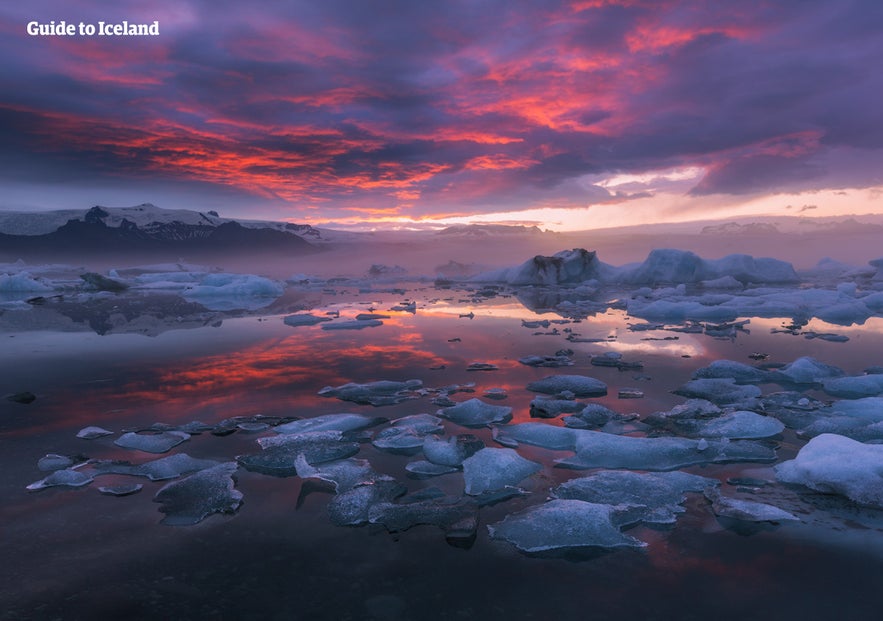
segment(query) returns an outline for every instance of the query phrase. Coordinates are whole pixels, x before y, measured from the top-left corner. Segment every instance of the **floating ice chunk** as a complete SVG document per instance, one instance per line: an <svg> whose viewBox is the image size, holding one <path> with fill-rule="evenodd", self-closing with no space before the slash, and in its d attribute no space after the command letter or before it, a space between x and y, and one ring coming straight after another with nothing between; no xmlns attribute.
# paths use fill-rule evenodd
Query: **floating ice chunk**
<svg viewBox="0 0 883 621"><path fill-rule="evenodd" d="M503 282L513 285L546 285L579 284L589 280L605 280L613 274L613 268L599 261L595 252L579 248L571 250L564 250L552 256L537 256L518 266L482 273L469 279L476 282Z"/></svg>
<svg viewBox="0 0 883 621"><path fill-rule="evenodd" d="M144 488L142 484L131 483L129 484L124 484L112 486L104 486L98 487L98 492L104 495L116 496L118 497L132 495L141 491Z"/></svg>
<svg viewBox="0 0 883 621"><path fill-rule="evenodd" d="M701 368L693 373L692 379L733 378L737 384L752 384L763 383L774 381L775 375L769 371L738 362L727 360L717 360L712 362L709 366Z"/></svg>
<svg viewBox="0 0 883 621"><path fill-rule="evenodd" d="M490 371L499 370L498 366L490 363L482 362L473 362L468 365L466 369L468 371Z"/></svg>
<svg viewBox="0 0 883 621"><path fill-rule="evenodd" d="M0 274L0 294L5 293L44 293L51 292L55 289L45 282L31 277L30 273L22 271L16 274Z"/></svg>
<svg viewBox="0 0 883 621"><path fill-rule="evenodd" d="M576 454L572 457L555 460L559 466L578 469L599 468L618 468L654 471L672 470L690 465L705 463L752 462L766 462L775 460L775 449L750 440L726 441L714 441L666 437L653 438L620 436L589 430L574 430L576 434Z"/></svg>
<svg viewBox="0 0 883 621"><path fill-rule="evenodd" d="M93 481L93 477L86 473L70 469L55 470L48 476L41 480L27 486L26 489L30 491L35 491L57 486L64 487L81 487L90 483Z"/></svg>
<svg viewBox="0 0 883 621"><path fill-rule="evenodd" d="M704 280L699 283L701 286L707 289L741 289L745 286L741 282L729 275L709 280Z"/></svg>
<svg viewBox="0 0 883 621"><path fill-rule="evenodd" d="M532 355L518 359L520 364L536 367L555 367L572 366L574 363L572 359L568 356L548 356Z"/></svg>
<svg viewBox="0 0 883 621"><path fill-rule="evenodd" d="M588 404L581 410L572 416L564 417L563 422L567 427L584 429L601 427L612 421L619 421L631 419L636 417L636 415L624 416L600 404Z"/></svg>
<svg viewBox="0 0 883 621"><path fill-rule="evenodd" d="M304 479L314 479L329 482L337 493L345 492L359 485L383 479L392 480L388 476L379 474L373 470L367 460L351 458L337 461L328 462L317 467L309 464L303 454L299 454L295 461L297 475Z"/></svg>
<svg viewBox="0 0 883 621"><path fill-rule="evenodd" d="M331 321L331 317L321 316L317 316L310 314L296 314L285 317L283 321L286 325L294 327L315 325L324 322Z"/></svg>
<svg viewBox="0 0 883 621"><path fill-rule="evenodd" d="M69 468L79 461L84 461L85 458L80 458L76 459L69 456L54 454L48 454L38 460L37 466L40 471L48 472L65 469Z"/></svg>
<svg viewBox="0 0 883 621"><path fill-rule="evenodd" d="M213 467L219 464L218 461L194 458L185 453L177 453L172 455L136 465L127 462L111 461L98 461L90 464L97 474L117 474L146 477L153 481L165 480L175 478L183 474L187 474Z"/></svg>
<svg viewBox="0 0 883 621"><path fill-rule="evenodd" d="M482 427L495 423L506 422L512 419L512 407L493 405L484 402L477 398L473 398L456 405L438 410L438 415L464 427Z"/></svg>
<svg viewBox="0 0 883 621"><path fill-rule="evenodd" d="M263 277L247 274L212 273L204 276L198 285L187 288L183 293L184 299L194 299L207 308L214 310L253 309L260 308L269 304L284 292L284 286L280 283Z"/></svg>
<svg viewBox="0 0 883 621"><path fill-rule="evenodd" d="M488 526L491 537L507 541L525 553L537 553L555 551L574 551L591 548L643 547L647 544L620 532L616 509L610 505L589 503L580 500L558 499L509 515L501 522Z"/></svg>
<svg viewBox="0 0 883 621"><path fill-rule="evenodd" d="M845 376L845 372L841 369L837 367L823 363L810 357L801 357L774 372L777 376L786 381L797 384L816 384L828 379Z"/></svg>
<svg viewBox="0 0 883 621"><path fill-rule="evenodd" d="M329 517L332 523L339 526L353 526L367 524L371 507L379 503L389 503L407 492L407 488L401 484L392 480L382 479L354 487L348 491L337 494L329 503L328 508Z"/></svg>
<svg viewBox="0 0 883 621"><path fill-rule="evenodd" d="M801 449L795 459L783 462L774 467L778 481L803 485L819 492L840 494L860 504L883 508L883 444L865 444L836 434L822 434L812 439Z"/></svg>
<svg viewBox="0 0 883 621"><path fill-rule="evenodd" d="M835 416L821 417L799 431L801 435L807 437L812 437L826 433L832 433L848 437L861 442L866 442L883 440L883 423L879 422L873 423L865 419L849 416Z"/></svg>
<svg viewBox="0 0 883 621"><path fill-rule="evenodd" d="M423 479L453 473L460 470L456 467L438 464L425 460L416 460L405 465L405 470L415 477Z"/></svg>
<svg viewBox="0 0 883 621"><path fill-rule="evenodd" d="M578 397L590 397L603 396L607 394L607 386L604 382L591 377L579 375L553 375L527 384L527 389L531 391L555 395L565 392L569 392Z"/></svg>
<svg viewBox="0 0 883 621"><path fill-rule="evenodd" d="M287 434L265 438L260 438L258 442L264 450L260 453L240 455L236 457L237 462L248 470L279 477L293 476L297 474L296 461L301 453L309 464L317 464L350 457L359 452L359 444L345 439L345 434L338 431L311 431L297 434Z"/></svg>
<svg viewBox="0 0 883 621"><path fill-rule="evenodd" d="M383 325L383 321L376 319L372 320L360 320L338 321L322 325L322 330L359 330L371 327L377 327Z"/></svg>
<svg viewBox="0 0 883 621"><path fill-rule="evenodd" d="M80 277L85 283L89 289L100 291L120 292L126 290L131 286L127 283L107 277L100 274L92 272L88 272L80 275Z"/></svg>
<svg viewBox="0 0 883 621"><path fill-rule="evenodd" d="M606 505L627 505L634 508L628 512L629 518L635 521L659 524L673 524L676 520L677 514L684 512L683 504L686 492L701 492L707 488L719 485L717 480L681 472L638 473L627 471L603 471L589 476L573 479L557 487L552 493L556 498L571 499Z"/></svg>
<svg viewBox="0 0 883 621"><path fill-rule="evenodd" d="M871 397L879 395L883 392L883 375L866 375L862 376L850 376L831 379L823 382L823 389L825 393L837 397L849 399L857 399L865 397Z"/></svg>
<svg viewBox="0 0 883 621"><path fill-rule="evenodd" d="M713 379L697 379L691 380L673 392L684 397L705 399L719 405L730 404L735 404L756 398L761 395L761 390L753 385L737 385L735 380L731 378L717 378Z"/></svg>
<svg viewBox="0 0 883 621"><path fill-rule="evenodd" d="M338 431L342 432L353 431L370 427L386 422L387 419L380 417L371 417L354 413L341 413L339 414L331 414L302 419L276 426L272 429L279 434L296 434L311 431Z"/></svg>
<svg viewBox="0 0 883 621"><path fill-rule="evenodd" d="M419 451L424 445L424 440L428 434L439 434L444 432L444 428L441 424L440 418L427 414L419 414L401 418L393 422L391 426L379 432L372 443L375 447L392 452L407 454L413 454Z"/></svg>
<svg viewBox="0 0 883 621"><path fill-rule="evenodd" d="M571 400L539 398L535 398L530 403L530 416L536 418L554 418L564 413L575 413L580 412L585 409L586 404Z"/></svg>
<svg viewBox="0 0 883 621"><path fill-rule="evenodd" d="M335 397L341 400L362 404L368 404L376 406L391 405L410 399L417 398L412 392L420 389L423 385L421 380L414 379L403 382L384 380L366 383L365 384L351 383L336 387L327 386L321 389L318 394L325 397Z"/></svg>
<svg viewBox="0 0 883 621"><path fill-rule="evenodd" d="M117 445L124 448L134 449L152 453L163 453L180 444L190 439L190 434L179 431L169 431L157 433L125 433L113 442Z"/></svg>
<svg viewBox="0 0 883 621"><path fill-rule="evenodd" d="M735 411L713 419L697 419L691 427L682 426L681 430L687 435L701 436L707 438L756 439L771 437L781 433L784 429L784 424L776 418L765 416L749 411Z"/></svg>
<svg viewBox="0 0 883 621"><path fill-rule="evenodd" d="M109 435L113 435L114 432L95 426L89 426L82 429L77 433L77 437L90 440Z"/></svg>
<svg viewBox="0 0 883 621"><path fill-rule="evenodd" d="M434 436L427 436L423 444L423 453L428 461L435 464L452 467L460 467L465 459L474 454L485 446L481 439L471 434L461 434L445 439L440 439Z"/></svg>
<svg viewBox="0 0 883 621"><path fill-rule="evenodd" d="M197 472L184 479L167 484L156 493L154 501L163 504L159 511L166 514L161 523L172 525L193 525L215 513L233 514L241 505L243 494L235 489L232 475L237 471L237 465L233 462L228 462Z"/></svg>
<svg viewBox="0 0 883 621"><path fill-rule="evenodd" d="M652 285L662 283L693 283L717 279L728 276L742 283L748 282L761 283L798 282L798 278L791 264L771 258L755 258L749 255L741 254L729 255L717 260L706 260L689 251L670 249L653 249L643 263L632 269L624 268L620 278L625 283Z"/></svg>
<svg viewBox="0 0 883 621"><path fill-rule="evenodd" d="M498 400L502 400L507 398L508 394L506 390L502 388L490 388L484 391L483 396L489 399Z"/></svg>
<svg viewBox="0 0 883 621"><path fill-rule="evenodd" d="M516 447L521 443L533 445L554 450L574 450L576 434L574 429L559 427L545 423L529 422L519 424L502 426L494 429L494 439L505 446Z"/></svg>
<svg viewBox="0 0 883 621"><path fill-rule="evenodd" d="M453 543L450 534L458 541L474 539L477 523L477 507L473 501L466 499L455 499L443 498L403 504L377 503L369 509L369 519L371 523L381 524L390 532L400 532L418 525L433 525L444 529L449 535L449 542Z"/></svg>
<svg viewBox="0 0 883 621"><path fill-rule="evenodd" d="M830 406L830 410L835 413L872 422L879 422L883 421L883 397L866 397L864 398L849 400L840 400L836 401Z"/></svg>
<svg viewBox="0 0 883 621"><path fill-rule="evenodd" d="M790 513L772 505L753 501L749 501L722 496L719 490L713 488L705 489L705 496L712 502L712 509L717 516L752 522L772 522L777 523L787 521L800 521L797 517Z"/></svg>
<svg viewBox="0 0 883 621"><path fill-rule="evenodd" d="M484 492L496 490L509 486L517 486L519 482L541 470L542 466L538 463L523 458L513 449L484 448L463 461L465 485L465 492L470 495L478 495Z"/></svg>

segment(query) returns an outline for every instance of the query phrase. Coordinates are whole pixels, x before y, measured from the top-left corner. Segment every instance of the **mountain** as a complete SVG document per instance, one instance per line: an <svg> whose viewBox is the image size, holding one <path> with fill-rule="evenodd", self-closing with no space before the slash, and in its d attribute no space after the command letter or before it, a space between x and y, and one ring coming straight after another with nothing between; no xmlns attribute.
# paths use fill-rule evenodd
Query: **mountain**
<svg viewBox="0 0 883 621"><path fill-rule="evenodd" d="M445 228L436 232L437 235L479 237L486 237L500 235L538 235L543 233L537 226L508 225L496 224L470 224L468 225L456 225Z"/></svg>
<svg viewBox="0 0 883 621"><path fill-rule="evenodd" d="M36 213L0 212L0 250L15 255L73 254L91 256L115 253L170 254L174 255L250 252L271 252L287 254L302 254L315 251L317 246L307 240L322 241L321 233L311 226L279 222L240 221L222 218L213 210L205 213L186 210L164 210L148 204L127 208L105 208L97 205L88 210L68 210Z"/></svg>

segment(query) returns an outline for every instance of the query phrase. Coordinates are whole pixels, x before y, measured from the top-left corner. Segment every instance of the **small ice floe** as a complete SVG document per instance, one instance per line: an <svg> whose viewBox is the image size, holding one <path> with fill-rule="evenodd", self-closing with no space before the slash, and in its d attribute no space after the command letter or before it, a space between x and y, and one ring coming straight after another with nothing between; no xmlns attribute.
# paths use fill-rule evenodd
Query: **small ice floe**
<svg viewBox="0 0 883 621"><path fill-rule="evenodd" d="M353 413L340 413L323 415L298 420L279 425L272 429L278 434L297 434L310 431L337 431L341 432L354 431L371 427L385 422L389 419L381 417L374 417Z"/></svg>
<svg viewBox="0 0 883 621"><path fill-rule="evenodd" d="M388 452L411 455L420 451L427 437L435 437L431 434L438 434L445 433L441 418L424 413L400 418L393 422L391 426L380 431L375 437L372 443L375 447Z"/></svg>
<svg viewBox="0 0 883 621"><path fill-rule="evenodd" d="M840 377L824 381L822 387L825 393L837 397L847 399L856 399L880 395L883 391L883 375L875 374L870 375Z"/></svg>
<svg viewBox="0 0 883 621"><path fill-rule="evenodd" d="M53 472L42 480L32 483L25 488L30 491L36 491L51 487L71 487L73 488L85 486L93 481L93 477L87 473L72 469L61 469Z"/></svg>
<svg viewBox="0 0 883 621"><path fill-rule="evenodd" d="M487 527L492 538L507 541L523 552L533 554L558 551L563 552L599 548L644 547L645 543L621 532L617 508L612 506L569 499L556 499L507 516L504 520Z"/></svg>
<svg viewBox="0 0 883 621"><path fill-rule="evenodd" d="M168 431L156 433L125 433L114 441L115 445L125 448L138 450L151 453L163 453L180 444L190 439L190 434L179 431Z"/></svg>
<svg viewBox="0 0 883 621"><path fill-rule="evenodd" d="M184 479L167 484L156 493L154 501L162 504L160 512L167 514L161 523L179 526L196 524L212 514L219 513L233 514L242 503L242 493L235 489L233 475L238 468L235 462L227 462L193 474Z"/></svg>
<svg viewBox="0 0 883 621"><path fill-rule="evenodd" d="M113 435L114 432L95 426L87 426L79 431L76 437L90 440L110 435Z"/></svg>
<svg viewBox="0 0 883 621"><path fill-rule="evenodd" d="M286 325L293 327L306 326L310 326L325 322L331 321L331 318L326 316L318 316L310 314L293 314L285 317L283 321Z"/></svg>
<svg viewBox="0 0 883 621"><path fill-rule="evenodd" d="M404 382L384 380L361 384L357 383L349 383L336 387L326 386L317 393L324 397L335 397L341 400L366 405L381 406L397 404L407 400L418 398L413 392L423 387L422 380L413 379Z"/></svg>
<svg viewBox="0 0 883 621"><path fill-rule="evenodd" d="M380 479L358 485L349 490L337 494L328 504L328 512L331 522L338 526L354 526L367 524L369 520L369 512L374 505L385 503L390 503L407 492L407 488L400 483L387 479Z"/></svg>
<svg viewBox="0 0 883 621"><path fill-rule="evenodd" d="M493 433L494 440L506 447L515 448L522 443L541 447L553 450L575 450L576 434L574 429L563 427L558 427L550 424L534 422L527 422L518 424L495 427Z"/></svg>
<svg viewBox="0 0 883 621"><path fill-rule="evenodd" d="M176 453L176 454L139 464L133 464L122 461L95 461L90 463L90 467L95 471L96 475L105 474L116 474L145 477L153 481L166 480L176 478L184 474L188 474L216 466L220 463L212 460L194 458L185 453Z"/></svg>
<svg viewBox="0 0 883 621"><path fill-rule="evenodd" d="M694 399L678 406L667 412L656 412L647 417L644 422L654 427L664 429L682 436L695 437L741 439L757 439L775 436L784 430L785 425L776 418L742 410L730 412L725 412L706 400Z"/></svg>
<svg viewBox="0 0 883 621"><path fill-rule="evenodd" d="M444 530L448 543L461 547L469 547L475 540L478 520L476 504L467 498L446 498L424 500L410 503L376 503L369 510L369 522L377 524L381 524L390 532L400 532L418 525L434 525Z"/></svg>
<svg viewBox="0 0 883 621"><path fill-rule="evenodd" d="M529 366L551 368L567 366L572 366L574 363L570 356L564 355L547 356L535 355L519 358L519 363Z"/></svg>
<svg viewBox="0 0 883 621"><path fill-rule="evenodd" d="M602 471L591 475L570 480L558 486L552 493L555 498L580 500L598 504L627 506L629 521L656 524L674 524L678 514L686 512L683 506L687 492L700 492L720 485L717 480L677 471L671 472L639 473L628 471Z"/></svg>
<svg viewBox="0 0 883 621"><path fill-rule="evenodd" d="M812 439L801 448L795 459L774 466L778 481L803 485L819 492L843 495L859 504L883 508L883 444L865 444L836 434L822 434Z"/></svg>
<svg viewBox="0 0 883 621"><path fill-rule="evenodd" d="M848 336L831 333L818 333L809 331L801 333L805 339L811 340L816 339L822 340L828 342L847 342L850 340Z"/></svg>
<svg viewBox="0 0 883 621"><path fill-rule="evenodd" d="M87 459L81 456L70 456L55 454L48 454L38 460L37 465L38 469L43 472L50 472L69 468L75 464L83 462Z"/></svg>
<svg viewBox="0 0 883 621"><path fill-rule="evenodd" d="M459 434L446 439L442 439L432 435L426 436L422 447L424 455L429 462L443 466L458 468L462 465L463 461L485 447L484 441L472 434Z"/></svg>
<svg viewBox="0 0 883 621"><path fill-rule="evenodd" d="M324 324L321 326L322 330L359 330L371 327L377 327L383 325L383 321L376 319L372 320L361 320L339 321Z"/></svg>
<svg viewBox="0 0 883 621"><path fill-rule="evenodd" d="M638 389L632 388L622 388L618 390L617 395L619 399L640 399L644 397L644 392Z"/></svg>
<svg viewBox="0 0 883 621"><path fill-rule="evenodd" d="M733 378L716 378L712 379L692 379L672 393L690 398L704 399L719 405L732 405L747 402L761 396L761 390L755 385L738 385Z"/></svg>
<svg viewBox="0 0 883 621"><path fill-rule="evenodd" d="M530 403L530 416L534 418L554 418L562 414L572 414L582 411L586 406L586 404L571 400L561 399L535 398Z"/></svg>
<svg viewBox="0 0 883 621"><path fill-rule="evenodd" d="M474 362L467 365L466 371L495 371L499 369L498 366L490 363L482 362Z"/></svg>
<svg viewBox="0 0 883 621"><path fill-rule="evenodd" d="M139 492L143 489L143 484L130 483L128 484L123 484L112 486L103 486L97 488L100 494L119 497L132 495Z"/></svg>
<svg viewBox="0 0 883 621"><path fill-rule="evenodd" d="M354 318L358 321L364 321L377 320L388 319L392 316L389 315L376 313L360 313Z"/></svg>
<svg viewBox="0 0 883 621"><path fill-rule="evenodd" d="M643 369L643 363L639 362L628 362L622 360L622 355L618 352L606 352L606 353L590 357L590 364L594 366L617 368L622 371L633 370L639 370Z"/></svg>
<svg viewBox="0 0 883 621"><path fill-rule="evenodd" d="M541 464L526 459L520 456L515 450L506 448L483 448L462 462L465 484L465 493L471 495L477 495L490 491L516 486L523 480L541 470Z"/></svg>
<svg viewBox="0 0 883 621"><path fill-rule="evenodd" d="M567 427L580 429L593 428L600 428L612 421L616 421L621 422L637 418L637 414L621 414L610 409L600 404L588 404L570 416L565 416L562 420Z"/></svg>
<svg viewBox="0 0 883 621"><path fill-rule="evenodd" d="M572 430L576 433L575 456L554 460L561 467L580 469L599 468L616 468L655 471L672 470L690 465L706 463L755 462L768 462L776 460L775 450L767 445L748 440L714 440L665 437L654 438L621 436L590 430Z"/></svg>
<svg viewBox="0 0 883 621"><path fill-rule="evenodd" d="M774 372L777 378L776 381L783 380L795 384L819 384L826 380L845 376L845 372L841 369L837 367L823 363L811 357L801 357L779 369Z"/></svg>
<svg viewBox="0 0 883 621"><path fill-rule="evenodd" d="M350 457L358 453L360 447L358 442L349 440L347 434L337 431L309 431L304 433L278 435L273 437L259 438L258 442L263 450L259 453L240 455L236 457L237 462L248 470L274 476L285 477L297 475L296 460L301 453L308 463L313 465Z"/></svg>
<svg viewBox="0 0 883 621"><path fill-rule="evenodd" d="M405 470L412 476L419 479L425 479L452 473L460 471L456 467L437 464L431 462L427 460L416 460L405 465Z"/></svg>
<svg viewBox="0 0 883 621"><path fill-rule="evenodd" d="M438 410L437 415L449 420L461 426L474 428L486 426L495 423L506 422L512 418L512 408L507 406L492 405L484 402L477 398L473 398L455 405Z"/></svg>
<svg viewBox="0 0 883 621"><path fill-rule="evenodd" d="M762 369L738 362L729 360L716 360L706 367L700 368L693 373L692 379L714 379L731 378L738 384L758 384L776 381L777 375L774 371Z"/></svg>
<svg viewBox="0 0 883 621"><path fill-rule="evenodd" d="M318 466L310 465L304 455L298 455L295 461L295 465L298 476L304 479L312 479L325 482L331 485L336 493L341 493L352 489L357 486L381 480L393 480L389 476L380 474L374 471L367 460L351 458L325 463Z"/></svg>
<svg viewBox="0 0 883 621"><path fill-rule="evenodd" d="M555 395L565 392L569 392L578 397L590 397L605 396L607 392L607 386L604 382L591 377L579 375L553 375L527 384L527 389L531 391Z"/></svg>
<svg viewBox="0 0 883 621"><path fill-rule="evenodd" d="M494 400L503 400L507 398L508 394L506 390L502 388L489 388L483 392L483 397Z"/></svg>
<svg viewBox="0 0 883 621"><path fill-rule="evenodd" d="M406 301L394 306L389 309L392 311L403 312L416 313L416 301Z"/></svg>
<svg viewBox="0 0 883 621"><path fill-rule="evenodd" d="M799 521L799 518L784 510L769 504L744 500L723 496L717 488L709 488L704 491L705 495L712 504L712 509L716 516L751 522L768 522L777 523L789 521Z"/></svg>

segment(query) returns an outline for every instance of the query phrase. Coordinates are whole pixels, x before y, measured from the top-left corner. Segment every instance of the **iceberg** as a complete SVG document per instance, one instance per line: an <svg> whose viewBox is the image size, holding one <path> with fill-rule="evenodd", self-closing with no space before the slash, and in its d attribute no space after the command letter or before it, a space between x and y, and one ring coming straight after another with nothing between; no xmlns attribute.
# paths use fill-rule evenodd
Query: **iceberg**
<svg viewBox="0 0 883 621"><path fill-rule="evenodd" d="M774 469L778 480L787 483L799 484L819 492L843 495L861 505L883 508L883 444L865 444L836 434L822 434L812 439L800 449L796 458L776 465Z"/></svg>
<svg viewBox="0 0 883 621"><path fill-rule="evenodd" d="M754 384L765 383L775 381L775 375L773 372L730 360L716 360L706 367L701 368L693 373L692 379L712 379L731 378L738 384Z"/></svg>
<svg viewBox="0 0 883 621"><path fill-rule="evenodd" d="M476 282L503 282L515 286L532 285L548 285L579 284L591 280L605 280L612 276L614 268L599 261L595 252L578 248L571 250L563 250L550 257L538 255L518 266L482 273L468 280Z"/></svg>
<svg viewBox="0 0 883 621"><path fill-rule="evenodd" d="M241 505L243 494L234 488L233 475L237 469L237 465L231 461L197 472L184 479L167 484L156 493L154 501L162 504L159 511L166 514L161 523L172 525L193 525L215 513L233 514Z"/></svg>
<svg viewBox="0 0 883 621"><path fill-rule="evenodd" d="M397 404L403 401L416 398L415 391L423 387L422 380L413 379L404 382L384 380L362 384L354 383L349 383L336 387L327 386L321 389L318 394L325 397L335 397L341 400L366 405L380 406Z"/></svg>
<svg viewBox="0 0 883 621"><path fill-rule="evenodd" d="M531 391L554 395L568 392L577 397L592 397L605 396L607 392L607 386L604 382L591 377L579 375L554 375L528 383L526 388Z"/></svg>
<svg viewBox="0 0 883 621"><path fill-rule="evenodd" d="M825 393L836 397L848 399L856 399L868 397L873 397L883 393L883 375L873 375L853 376L841 377L824 381L822 387Z"/></svg>
<svg viewBox="0 0 883 621"><path fill-rule="evenodd" d="M321 326L322 330L359 330L371 327L378 327L384 324L380 319L364 320L356 320L340 321L324 324Z"/></svg>
<svg viewBox="0 0 883 621"><path fill-rule="evenodd" d="M554 551L576 551L581 549L594 548L645 547L645 543L620 532L616 509L610 505L593 503L570 499L558 499L509 515L502 521L488 527L491 538L508 541L524 553L538 553Z"/></svg>
<svg viewBox="0 0 883 621"><path fill-rule="evenodd" d="M553 496L560 499L571 499L605 505L620 505L629 507L628 515L630 520L656 524L672 524L676 521L677 515L685 511L683 504L686 499L685 492L700 492L720 485L717 480L678 471L671 472L639 473L627 471L602 471L589 476L573 479L558 486L553 492Z"/></svg>
<svg viewBox="0 0 883 621"><path fill-rule="evenodd" d="M307 326L315 325L319 323L331 321L331 318L326 316L318 316L310 314L296 314L294 315L286 316L283 321L287 325L292 327Z"/></svg>
<svg viewBox="0 0 883 621"><path fill-rule="evenodd" d="M519 482L541 470L542 466L538 463L522 458L514 449L502 448L484 448L463 461L463 466L466 494L473 495L479 495L485 492L516 486Z"/></svg>
<svg viewBox="0 0 883 621"><path fill-rule="evenodd" d="M775 381L783 381L798 384L817 384L829 379L845 376L845 372L841 369L837 367L823 363L811 357L801 357L773 372L779 379Z"/></svg>
<svg viewBox="0 0 883 621"><path fill-rule="evenodd" d="M512 407L493 405L484 402L477 398L473 398L454 406L440 409L436 414L461 426L474 428L487 426L493 423L508 422L512 417Z"/></svg>

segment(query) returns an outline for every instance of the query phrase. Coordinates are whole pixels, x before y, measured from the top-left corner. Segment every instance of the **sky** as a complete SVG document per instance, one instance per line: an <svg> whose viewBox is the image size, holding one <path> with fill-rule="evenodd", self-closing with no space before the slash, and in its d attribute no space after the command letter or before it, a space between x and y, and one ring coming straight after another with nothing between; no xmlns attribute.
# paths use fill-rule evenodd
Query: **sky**
<svg viewBox="0 0 883 621"><path fill-rule="evenodd" d="M339 0L268 2L214 0L136 1L33 0L0 4L0 209L52 209L153 203L165 208L215 209L225 216L285 220L358 229L437 226L457 222L523 223L564 230L766 214L816 216L883 212L883 3L878 0L565 0L443 0ZM27 24L51 22L159 23L159 36L29 36Z"/></svg>

